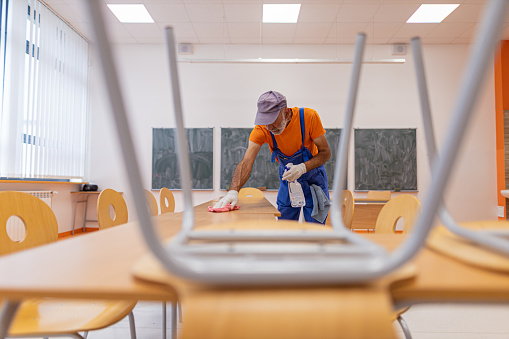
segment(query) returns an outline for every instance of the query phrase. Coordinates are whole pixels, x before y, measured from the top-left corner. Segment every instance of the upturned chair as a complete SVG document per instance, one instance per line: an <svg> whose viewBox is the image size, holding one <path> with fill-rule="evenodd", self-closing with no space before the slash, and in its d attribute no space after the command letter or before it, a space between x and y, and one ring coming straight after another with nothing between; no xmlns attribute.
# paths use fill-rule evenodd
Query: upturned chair
<svg viewBox="0 0 509 339"><path fill-rule="evenodd" d="M51 336L69 336L75 338L85 338L77 332L86 332L107 327L116 323L128 315L130 323L131 338L136 338L132 310L137 302L128 302L93 300L65 300L53 298L24 299L20 304L5 299L1 304L2 308L9 309L14 318L9 330L9 336L31 337L38 336L46 337ZM55 242L58 237L58 225L54 214L50 207L41 200L33 196L22 192L6 191L0 193L0 256L31 248ZM8 235L6 225L11 217L16 217L20 219L25 229L25 238L20 241L13 241ZM9 274L9 272L2 272L2 274Z"/></svg>

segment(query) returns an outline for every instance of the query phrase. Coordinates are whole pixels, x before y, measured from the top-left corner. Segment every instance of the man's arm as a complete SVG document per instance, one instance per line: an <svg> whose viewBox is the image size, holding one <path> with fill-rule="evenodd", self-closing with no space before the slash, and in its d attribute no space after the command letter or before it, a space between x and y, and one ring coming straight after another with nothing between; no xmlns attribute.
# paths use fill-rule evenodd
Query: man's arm
<svg viewBox="0 0 509 339"><path fill-rule="evenodd" d="M261 146L249 140L249 145L243 158L239 163L236 168L233 175L227 195L222 198L213 208L221 208L227 205L227 204L231 204L232 208L238 203L238 192L243 186L247 181L250 175L254 161L261 147Z"/></svg>
<svg viewBox="0 0 509 339"><path fill-rule="evenodd" d="M249 141L248 149L246 151L243 158L239 163L236 168L233 175L230 185L229 189L238 191L242 188L249 178L255 159L258 153L261 148L261 146L251 141Z"/></svg>
<svg viewBox="0 0 509 339"><path fill-rule="evenodd" d="M328 160L329 160L331 156L331 152L329 146L325 137L325 135L323 135L313 140L316 145L318 149L318 153L311 159L304 163L306 167L306 171L309 171L322 165Z"/></svg>

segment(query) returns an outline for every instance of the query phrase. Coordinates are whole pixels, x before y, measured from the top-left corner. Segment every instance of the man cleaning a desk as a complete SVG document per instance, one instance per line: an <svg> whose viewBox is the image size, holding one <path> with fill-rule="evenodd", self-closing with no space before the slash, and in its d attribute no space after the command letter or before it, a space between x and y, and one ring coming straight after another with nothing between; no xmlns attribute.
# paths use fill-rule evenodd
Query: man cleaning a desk
<svg viewBox="0 0 509 339"><path fill-rule="evenodd" d="M228 204L234 207L238 202L238 192L248 180L256 157L261 147L264 143L268 144L272 153L272 163L277 158L279 165L279 171L280 185L277 198L278 209L281 213L281 219L299 220L300 208L291 206L303 206L304 217L307 222L325 223L330 205L328 183L324 163L330 158L331 154L320 118L315 110L308 108L288 108L286 98L280 93L273 91L268 91L260 96L257 104L258 109L255 121L255 127L250 135L248 148L243 158L234 171L230 186L230 191L213 208L221 208ZM300 184L304 197L300 203L294 199L293 204L290 198L289 185L294 198L296 182Z"/></svg>

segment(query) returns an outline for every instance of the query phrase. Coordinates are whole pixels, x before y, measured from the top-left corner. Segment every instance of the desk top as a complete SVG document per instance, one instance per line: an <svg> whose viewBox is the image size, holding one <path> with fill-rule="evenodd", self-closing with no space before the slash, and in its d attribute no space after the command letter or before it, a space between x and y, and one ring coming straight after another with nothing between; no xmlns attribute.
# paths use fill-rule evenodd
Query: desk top
<svg viewBox="0 0 509 339"><path fill-rule="evenodd" d="M0 274L0 296L14 298L43 296L135 300L174 300L176 294L166 288L138 282L132 277L131 270L134 263L148 251L137 222L131 222L124 225L82 235L47 245L0 257L0 272L10 272L6 274ZM260 214L239 213L243 208L245 212L250 211L250 200L242 201L242 206L240 210L223 213L211 213L206 210L211 201L195 207L195 225L215 224L239 220L274 220L274 214L279 213L265 198L263 201L253 201L254 211L260 209L266 212ZM173 236L180 230L182 213L167 213L155 217L157 230L162 238ZM268 213L272 209L273 214Z"/></svg>
<svg viewBox="0 0 509 339"><path fill-rule="evenodd" d="M9 255L0 258L0 296L14 298L47 296L49 297L66 297L144 300L171 300L175 297L174 292L160 286L139 281L133 277L131 271L134 264L148 251L136 221L126 224ZM509 275L471 266L425 248L417 256L414 261L418 269L417 278L392 285L391 292L397 302L413 301L459 300L468 301L488 300L509 301ZM197 225L203 225L254 219L259 220L273 220L273 213L248 214L249 202L243 202L241 210L224 213L212 213L204 212L211 201L195 207L195 219ZM155 217L157 230L162 238L167 238L177 233L181 224L181 213L168 213ZM365 236L391 250L395 248L402 240L402 235L369 234ZM264 209L277 211L266 199Z"/></svg>

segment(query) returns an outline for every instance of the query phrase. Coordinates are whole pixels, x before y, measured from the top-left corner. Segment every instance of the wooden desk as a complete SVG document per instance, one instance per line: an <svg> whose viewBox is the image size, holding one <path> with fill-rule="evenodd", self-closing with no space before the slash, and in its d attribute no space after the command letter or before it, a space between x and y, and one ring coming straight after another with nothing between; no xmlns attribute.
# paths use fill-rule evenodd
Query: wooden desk
<svg viewBox="0 0 509 339"><path fill-rule="evenodd" d="M376 200L370 199L355 199L354 211L351 229L358 229L369 230L375 228L377 218L381 210L387 201Z"/></svg>
<svg viewBox="0 0 509 339"><path fill-rule="evenodd" d="M141 281L132 276L134 264L148 251L135 221L127 224L6 256L0 258L0 294L2 298L14 300L32 297L55 297L136 300L172 300L175 296L175 291L161 285ZM420 302L455 301L484 301L509 302L509 275L480 269L441 255L429 249L423 249L413 261L417 265L418 274L416 278L392 284L390 290L393 300L400 304ZM289 304L295 306L295 311L302 310L301 315L309 318L315 308L331 312L325 319L328 325L324 328L332 330L337 329L333 323L336 309L331 301L327 302L326 295L332 296L330 300L340 302L340 298L346 298L348 287L336 287L331 290L326 287L317 293L316 303L306 304L301 303ZM195 207L197 225L254 219L262 221L273 220L274 215L241 213L237 211L226 213L206 213L202 212L210 202ZM172 236L180 229L181 213L168 213L155 217L157 228L162 237ZM366 234L365 236L389 249L394 249L403 239L403 235ZM292 318L273 317L273 326L277 326ZM203 308L211 306L209 317L214 316L214 309L217 305L204 304ZM306 328L307 318L297 324L299 329ZM268 290L263 299L275 301ZM219 327L225 318L215 318ZM249 208L249 203L244 203L243 208L245 213ZM302 295L308 293L309 289L301 287ZM280 306L268 303L266 309ZM316 332L315 336L327 337L324 333ZM232 293L227 299L239 297ZM252 326L253 322L249 324L238 322L244 326ZM366 325L366 315L361 318ZM346 308L351 301L344 301ZM355 322L351 316L347 321ZM245 306L238 304L239 310ZM365 307L369 313L369 305ZM332 336L338 333L328 333Z"/></svg>
<svg viewBox="0 0 509 339"><path fill-rule="evenodd" d="M14 299L40 296L76 298L88 298L105 299L138 300L170 300L175 297L175 292L159 286L143 283L133 278L131 272L133 264L148 251L136 221L127 224L95 232L9 255L0 258L0 296ZM208 202L195 207L195 220L197 225L214 224L240 220L274 220L274 215L280 212L266 200L264 202L256 201L255 206L268 212L261 214L249 214L250 206L248 201L244 202L240 210L224 213L210 213L205 210L213 202ZM180 230L182 213L166 213L155 217L158 232L162 238L173 236ZM269 213L271 207L273 214ZM240 213L243 208L245 213Z"/></svg>

